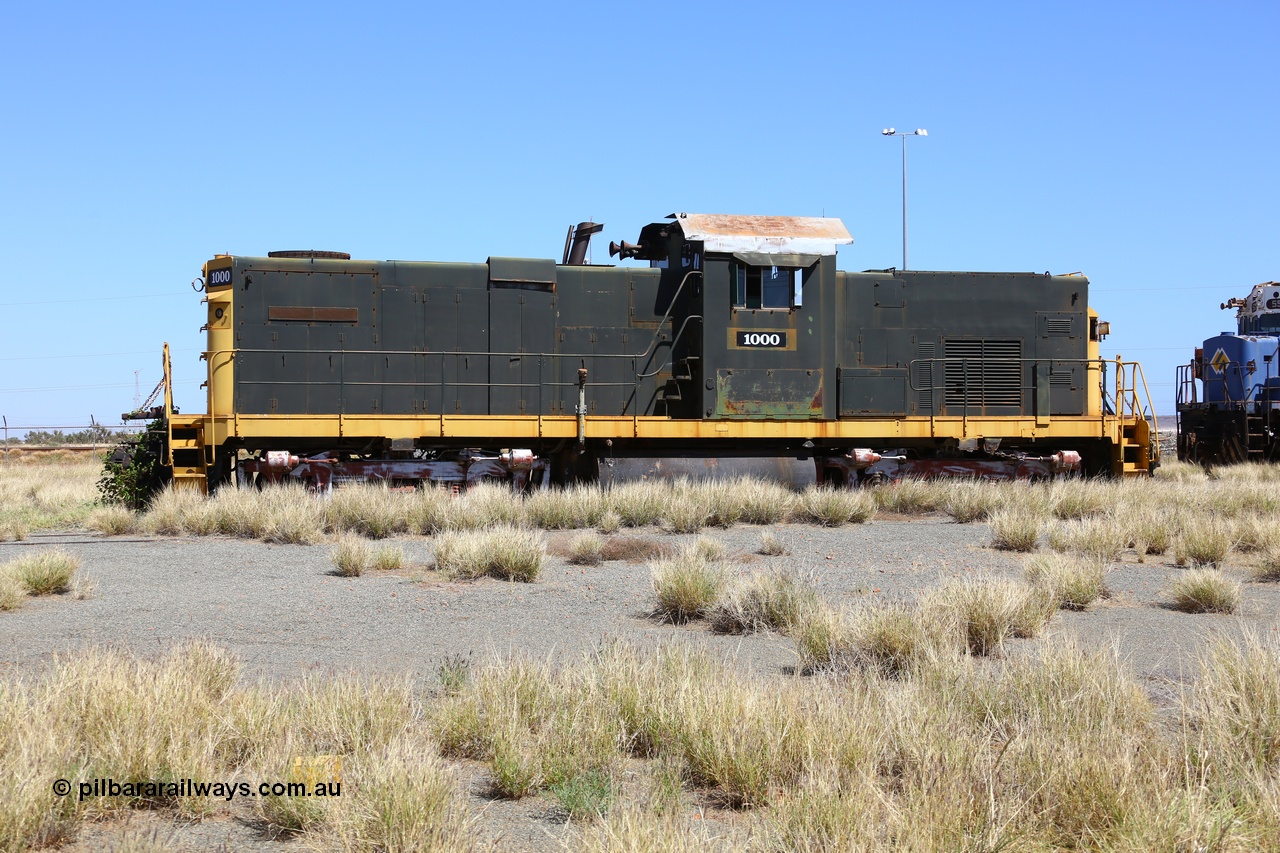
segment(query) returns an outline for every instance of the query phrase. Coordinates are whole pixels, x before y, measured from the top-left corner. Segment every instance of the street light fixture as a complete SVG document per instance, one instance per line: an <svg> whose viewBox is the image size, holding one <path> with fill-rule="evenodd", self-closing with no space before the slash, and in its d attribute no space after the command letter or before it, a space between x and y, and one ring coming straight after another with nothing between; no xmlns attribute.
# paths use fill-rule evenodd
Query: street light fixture
<svg viewBox="0 0 1280 853"><path fill-rule="evenodd" d="M913 136L924 137L928 135L927 129L919 129L909 132L898 132L893 128L882 129L882 135L891 137L897 136L902 138L902 191L903 201L902 205L903 217L903 256L902 269L907 271L908 265L907 214L906 141L908 137Z"/></svg>

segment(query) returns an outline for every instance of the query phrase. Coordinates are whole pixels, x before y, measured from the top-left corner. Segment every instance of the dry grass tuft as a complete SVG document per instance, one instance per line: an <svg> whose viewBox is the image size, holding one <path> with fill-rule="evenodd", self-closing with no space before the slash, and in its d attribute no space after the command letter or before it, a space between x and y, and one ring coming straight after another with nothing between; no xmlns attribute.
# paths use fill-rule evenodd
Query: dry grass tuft
<svg viewBox="0 0 1280 853"><path fill-rule="evenodd" d="M873 493L877 506L884 511L905 514L924 514L941 510L946 500L948 485L941 482L908 477L896 482L874 489Z"/></svg>
<svg viewBox="0 0 1280 853"><path fill-rule="evenodd" d="M623 807L611 809L605 817L586 828L580 841L582 853L706 853L710 851L731 851L734 845L722 839L718 839L704 826L691 826L674 815L657 813L638 804L629 804Z"/></svg>
<svg viewBox="0 0 1280 853"><path fill-rule="evenodd" d="M546 545L541 533L530 529L506 525L501 525L482 530L452 532L440 534L435 542L435 561L437 570L451 579L472 579L487 575L497 578L525 582L534 582L540 573L546 552Z"/></svg>
<svg viewBox="0 0 1280 853"><path fill-rule="evenodd" d="M1173 532L1181 523L1179 513L1170 513L1158 507L1146 504L1126 509L1120 514L1120 522L1125 532L1125 542L1136 551L1139 562L1145 562L1146 556L1163 554L1170 548L1173 540Z"/></svg>
<svg viewBox="0 0 1280 853"><path fill-rule="evenodd" d="M222 807L198 798L135 800L57 798L51 781L101 778L286 779L296 756L340 755L344 780L341 798L254 798L263 822L298 833L295 847L352 850L469 850L482 843L441 753L483 761L501 796L544 795L562 813L585 822L566 844L591 851L725 850L994 849L1021 850L1276 849L1275 769L1280 757L1280 645L1251 638L1211 644L1200 678L1185 693L1183 713L1158 717L1145 691L1111 653L1052 640L1023 654L985 662L965 657L945 618L940 638L920 629L943 611L889 604L835 619L828 648L843 665L838 677L766 678L682 642L645 649L613 642L561 668L517 657L470 668L451 690L418 703L409 682L372 679L307 680L292 686L239 684L237 661L216 647L198 643L151 661L96 651L57 661L38 680L0 680L0 851L73 844L83 823L142 807L189 822ZM706 802L755 812L703 820ZM164 848L162 840L126 849Z"/></svg>
<svg viewBox="0 0 1280 853"><path fill-rule="evenodd" d="M597 526L598 532L604 535L616 534L622 525L622 518L616 511L608 510L601 514Z"/></svg>
<svg viewBox="0 0 1280 853"><path fill-rule="evenodd" d="M551 489L534 492L524 499L524 511L529 524L546 529L577 529L593 527L601 522L606 512L606 495L600 488L593 486L577 486L566 489Z"/></svg>
<svg viewBox="0 0 1280 853"><path fill-rule="evenodd" d="M5 573L16 579L30 595L58 595L70 591L81 561L78 556L60 548L39 549L33 553L16 558L0 566L0 573Z"/></svg>
<svg viewBox="0 0 1280 853"><path fill-rule="evenodd" d="M1000 505L1001 497L996 484L978 480L964 480L949 484L942 509L958 523L967 523L986 520Z"/></svg>
<svg viewBox="0 0 1280 853"><path fill-rule="evenodd" d="M446 503L451 511L448 517L449 529L464 530L517 526L524 522L524 509L521 498L513 493L509 485L498 482L484 481L469 487L463 495Z"/></svg>
<svg viewBox="0 0 1280 853"><path fill-rule="evenodd" d="M688 548L674 558L662 559L651 564L652 584L657 600L655 613L671 621L681 623L706 615L719 598L728 577L723 566L717 562L711 562L697 552L696 548Z"/></svg>
<svg viewBox="0 0 1280 853"><path fill-rule="evenodd" d="M742 523L761 525L777 524L786 520L796 503L796 493L777 483L754 478L740 478L727 484L726 492L737 505L737 520Z"/></svg>
<svg viewBox="0 0 1280 853"><path fill-rule="evenodd" d="M335 832L346 850L410 851L466 851L482 849L473 827L475 819L466 817L453 775L433 752L424 750L422 744L408 738L397 738L372 754L359 757L353 774L361 781L353 791L351 806L338 811Z"/></svg>
<svg viewBox="0 0 1280 853"><path fill-rule="evenodd" d="M1189 720L1197 736L1192 750L1198 761L1206 764L1207 775L1216 782L1235 780L1248 784L1253 779L1272 775L1280 759L1280 646L1274 638L1263 640L1255 633L1247 632L1238 643L1222 637L1213 639L1202 659L1200 677L1191 696L1187 697L1185 704Z"/></svg>
<svg viewBox="0 0 1280 853"><path fill-rule="evenodd" d="M170 488L154 496L140 522L140 526L144 531L164 536L180 536L194 531L195 527L203 528L203 523L192 524L193 517L203 514L205 500L203 496L187 490L178 491Z"/></svg>
<svg viewBox="0 0 1280 853"><path fill-rule="evenodd" d="M370 538L379 539L399 533L409 532L412 514L408 509L414 498L412 493L393 491L384 483L358 483L344 486L334 491L327 501L325 516L325 527L336 532L349 532Z"/></svg>
<svg viewBox="0 0 1280 853"><path fill-rule="evenodd" d="M765 556L785 556L790 554L790 550L782 540L774 532L766 531L761 534L761 542L757 552L758 553Z"/></svg>
<svg viewBox="0 0 1280 853"><path fill-rule="evenodd" d="M86 527L109 536L127 535L136 531L138 527L138 517L132 510L119 506L105 506L94 510L88 517L85 522Z"/></svg>
<svg viewBox="0 0 1280 853"><path fill-rule="evenodd" d="M1026 561L1025 575L1029 582L1046 590L1057 609L1085 610L1098 599L1109 595L1105 580L1105 568L1102 564L1087 558L1054 553L1034 555Z"/></svg>
<svg viewBox="0 0 1280 853"><path fill-rule="evenodd" d="M662 483L637 481L624 483L613 487L607 492L608 502L613 511L617 513L623 526L630 527L639 527L657 524L663 517L666 502L670 495L670 488Z"/></svg>
<svg viewBox="0 0 1280 853"><path fill-rule="evenodd" d="M793 516L797 520L829 527L837 527L849 523L863 523L874 515L876 507L875 496L870 490L810 487L801 494Z"/></svg>
<svg viewBox="0 0 1280 853"><path fill-rule="evenodd" d="M0 542L17 541L26 541L29 531L27 526L22 520L10 518L0 522Z"/></svg>
<svg viewBox="0 0 1280 853"><path fill-rule="evenodd" d="M1108 485L1094 481L1070 478L1053 482L1050 487L1049 500L1052 514L1061 520L1079 520L1107 514L1116 503L1113 491Z"/></svg>
<svg viewBox="0 0 1280 853"><path fill-rule="evenodd" d="M1216 567L1223 563L1232 549L1234 542L1234 526L1227 520L1206 516L1185 518L1180 532L1174 542L1175 559L1178 565L1190 564L1194 566L1209 567Z"/></svg>
<svg viewBox="0 0 1280 853"><path fill-rule="evenodd" d="M713 630L722 633L753 633L773 630L787 632L800 621L804 613L818 605L818 599L811 580L800 576L793 572L783 570L756 574L740 579L729 585L707 612L707 618Z"/></svg>
<svg viewBox="0 0 1280 853"><path fill-rule="evenodd" d="M1234 550L1244 553L1264 552L1280 546L1280 530L1274 522L1274 517L1258 515L1248 515L1234 520L1232 537Z"/></svg>
<svg viewBox="0 0 1280 853"><path fill-rule="evenodd" d="M1175 458L1166 456L1161 459L1160 465L1153 473L1153 479L1178 484L1205 484L1208 480L1208 476L1204 468L1196 464L1179 461Z"/></svg>
<svg viewBox="0 0 1280 853"><path fill-rule="evenodd" d="M372 556L371 549L365 540L357 536L347 535L341 538L335 547L331 555L331 560L335 568L335 574L346 577L359 577L368 569Z"/></svg>
<svg viewBox="0 0 1280 853"><path fill-rule="evenodd" d="M575 565L594 566L603 562L603 554L605 546L605 539L599 534L593 531L587 531L576 536L571 540L568 547L569 551L568 562Z"/></svg>
<svg viewBox="0 0 1280 853"><path fill-rule="evenodd" d="M806 672L844 668L850 663L853 650L853 637L849 618L845 612L822 603L802 613L790 633L797 647L801 671Z"/></svg>
<svg viewBox="0 0 1280 853"><path fill-rule="evenodd" d="M1176 578L1170 590L1173 605L1176 609L1191 613L1235 613L1242 601L1241 585L1213 569L1192 569L1184 572Z"/></svg>
<svg viewBox="0 0 1280 853"><path fill-rule="evenodd" d="M326 529L357 529L361 526L353 522L335 527L326 517L326 504L294 483L257 490L223 488L212 499L190 490L167 490L157 495L139 521L140 530L167 536L222 534L242 538L255 538L282 544L312 544L321 541ZM360 501L372 503L383 489L356 488L351 502ZM381 503L379 511L387 511Z"/></svg>
<svg viewBox="0 0 1280 853"><path fill-rule="evenodd" d="M373 568L378 571L393 571L403 569L406 564L405 552L401 546L392 544L385 544L378 547L373 551L371 563Z"/></svg>
<svg viewBox="0 0 1280 853"><path fill-rule="evenodd" d="M26 587L16 575L0 566L0 612L13 611L19 609L29 594Z"/></svg>
<svg viewBox="0 0 1280 853"><path fill-rule="evenodd" d="M1280 581L1280 545L1268 549L1259 554L1256 564L1253 569L1253 576L1255 580L1264 581Z"/></svg>
<svg viewBox="0 0 1280 853"><path fill-rule="evenodd" d="M936 613L899 603L868 605L854 612L848 624L849 637L846 643L847 661L893 678L901 677L953 654L946 622L936 618Z"/></svg>
<svg viewBox="0 0 1280 853"><path fill-rule="evenodd" d="M1035 551L1043 519L1037 512L1011 508L993 511L989 518L991 533L991 544L993 548L1022 552Z"/></svg>
<svg viewBox="0 0 1280 853"><path fill-rule="evenodd" d="M1008 637L1036 637L1048 622L1055 608L1054 602L1039 590L1025 583L997 578L976 577L953 581L927 595L921 607L927 612L934 611L949 624L972 655L989 655L999 650Z"/></svg>
<svg viewBox="0 0 1280 853"><path fill-rule="evenodd" d="M711 519L712 512L700 495L687 488L677 489L663 509L662 515L664 527L672 533L696 533L705 528Z"/></svg>
<svg viewBox="0 0 1280 853"><path fill-rule="evenodd" d="M1075 553L1104 564L1116 561L1127 546L1130 538L1124 525L1112 517L1088 517L1082 519L1062 522L1049 527L1047 538L1050 548L1061 553Z"/></svg>
<svg viewBox="0 0 1280 853"><path fill-rule="evenodd" d="M694 541L681 546L680 553L682 557L692 560L706 562L716 562L724 559L727 552L727 547L723 541L709 536L700 536Z"/></svg>

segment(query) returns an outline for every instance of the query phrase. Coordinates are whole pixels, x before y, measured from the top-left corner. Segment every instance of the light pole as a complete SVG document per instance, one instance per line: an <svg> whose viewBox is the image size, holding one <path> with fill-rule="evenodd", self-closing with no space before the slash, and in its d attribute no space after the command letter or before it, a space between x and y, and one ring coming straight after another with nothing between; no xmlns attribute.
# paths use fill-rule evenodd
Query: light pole
<svg viewBox="0 0 1280 853"><path fill-rule="evenodd" d="M891 137L897 136L902 138L902 191L903 201L902 205L903 217L903 261L902 266L903 270L908 269L907 211L907 200L906 141L908 137L913 136L923 137L929 135L926 129L917 129L911 132L898 132L893 128L882 129L882 135Z"/></svg>

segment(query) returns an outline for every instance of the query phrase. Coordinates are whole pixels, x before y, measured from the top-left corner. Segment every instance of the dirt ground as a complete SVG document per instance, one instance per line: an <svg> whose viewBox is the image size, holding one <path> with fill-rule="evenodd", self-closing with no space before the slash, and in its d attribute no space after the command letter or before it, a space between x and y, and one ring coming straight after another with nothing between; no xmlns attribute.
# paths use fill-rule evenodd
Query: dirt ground
<svg viewBox="0 0 1280 853"><path fill-rule="evenodd" d="M58 654L98 645L148 655L190 638L209 638L237 653L244 663L244 679L287 682L307 674L410 673L427 693L438 687L437 667L450 656L524 654L570 664L608 639L622 639L641 645L683 641L714 650L729 663L767 678L796 678L793 641L778 635L719 636L699 624L676 626L655 620L648 565L618 561L583 569L556 555L571 534L547 534L552 554L538 583L447 582L430 572L431 540L420 537L399 539L412 565L403 570L346 578L332 574L329 545L288 546L219 538L106 537L74 532L32 535L26 542L0 544L0 561L54 543L79 555L96 591L85 601L68 596L32 599L16 612L0 613L0 677L39 673ZM788 557L755 555L764 528L741 526L704 534L724 541L737 570L745 573L783 565L811 574L822 597L837 605L872 600L907 600L953 576L1022 574L1021 557L987 547L991 533L985 524L956 524L945 516L879 517L866 524L830 529L790 524L771 528L792 550ZM1152 557L1140 565L1132 551L1112 566L1107 580L1114 596L1086 612L1057 614L1048 635L1072 635L1088 646L1114 648L1161 705L1169 702L1197 670L1197 657L1211 635L1280 631L1280 585L1252 582L1241 565L1228 564L1225 571L1244 583L1245 605L1237 615L1191 615L1168 609L1164 593L1179 571L1170 557ZM302 841L268 839L247 813L233 809L198 824L177 824L157 814L137 813L118 823L88 825L68 851L123 848L132 837L153 837L172 848L281 851L304 849ZM458 783L481 820L481 833L500 850L573 850L578 829L557 815L549 799L532 797L516 802L490 799L483 765L456 761ZM676 543L692 538L643 529L619 534ZM706 821L732 833L737 816L708 811ZM1004 654L1033 654L1041 639L1011 642Z"/></svg>

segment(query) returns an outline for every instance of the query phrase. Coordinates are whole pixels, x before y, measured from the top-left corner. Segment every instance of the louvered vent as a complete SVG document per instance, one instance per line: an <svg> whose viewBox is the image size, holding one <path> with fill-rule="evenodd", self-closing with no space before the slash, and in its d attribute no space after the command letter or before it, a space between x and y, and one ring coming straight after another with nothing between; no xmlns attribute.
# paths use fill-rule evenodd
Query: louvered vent
<svg viewBox="0 0 1280 853"><path fill-rule="evenodd" d="M1073 333L1073 317L1048 317L1046 320L1046 337L1071 337Z"/></svg>
<svg viewBox="0 0 1280 853"><path fill-rule="evenodd" d="M1049 379L1051 387L1058 386L1073 387L1074 371L1068 367L1051 367Z"/></svg>
<svg viewBox="0 0 1280 853"><path fill-rule="evenodd" d="M918 342L917 347L917 354L915 385L918 390L918 411L933 413L934 362L930 360L936 358L936 344L932 342Z"/></svg>
<svg viewBox="0 0 1280 853"><path fill-rule="evenodd" d="M1021 341L1016 339L980 339L976 340L945 340L945 404L948 409L975 411L993 407L1020 407L1022 402L1021 375Z"/></svg>

